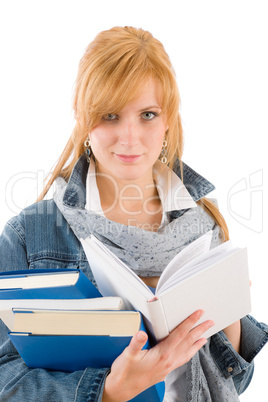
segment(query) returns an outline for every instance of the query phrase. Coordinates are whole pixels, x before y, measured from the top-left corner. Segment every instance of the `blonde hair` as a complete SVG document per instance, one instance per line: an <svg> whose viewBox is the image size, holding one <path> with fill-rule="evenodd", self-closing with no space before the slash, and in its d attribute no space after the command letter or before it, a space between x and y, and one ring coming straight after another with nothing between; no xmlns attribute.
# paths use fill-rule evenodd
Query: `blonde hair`
<svg viewBox="0 0 268 402"><path fill-rule="evenodd" d="M98 123L105 113L117 113L136 97L145 81L149 79L156 79L162 87L162 112L166 115L169 128L167 135L168 142L167 153L167 164L172 168L174 162L177 158L181 160L183 149L183 135L181 119L179 111L180 97L173 68L169 58L161 42L156 39L147 31L131 27L116 27L99 33L93 42L89 44L80 62L75 86L73 106L76 122L73 132L46 185L38 200L43 198L56 178L61 176L68 180L75 164L79 158L85 151L84 143L90 132ZM219 218L220 213L215 210L214 204L207 200L200 203L213 217L220 224L226 240L228 236L228 230L223 218Z"/></svg>

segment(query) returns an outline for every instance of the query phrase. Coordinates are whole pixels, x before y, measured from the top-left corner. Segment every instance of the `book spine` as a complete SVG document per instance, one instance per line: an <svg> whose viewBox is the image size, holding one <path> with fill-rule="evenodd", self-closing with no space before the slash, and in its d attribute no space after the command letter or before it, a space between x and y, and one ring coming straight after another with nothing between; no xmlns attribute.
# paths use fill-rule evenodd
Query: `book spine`
<svg viewBox="0 0 268 402"><path fill-rule="evenodd" d="M161 298L154 297L152 300L148 301L148 307L150 316L150 320L155 336L156 340L159 341L169 335L169 332L167 324L164 310L162 305Z"/></svg>

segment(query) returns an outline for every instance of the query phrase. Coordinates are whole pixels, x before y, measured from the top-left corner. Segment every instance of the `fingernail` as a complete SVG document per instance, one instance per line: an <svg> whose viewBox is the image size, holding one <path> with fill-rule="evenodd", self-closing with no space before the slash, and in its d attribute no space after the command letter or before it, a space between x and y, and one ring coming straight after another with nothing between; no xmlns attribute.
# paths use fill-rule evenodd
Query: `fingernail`
<svg viewBox="0 0 268 402"><path fill-rule="evenodd" d="M199 318L204 314L204 310L200 309L199 311L198 309L197 316Z"/></svg>
<svg viewBox="0 0 268 402"><path fill-rule="evenodd" d="M136 336L137 340L141 342L143 342L145 340L146 334L144 332L140 331L139 331Z"/></svg>
<svg viewBox="0 0 268 402"><path fill-rule="evenodd" d="M215 325L215 322L211 320L209 322L209 327L211 327Z"/></svg>

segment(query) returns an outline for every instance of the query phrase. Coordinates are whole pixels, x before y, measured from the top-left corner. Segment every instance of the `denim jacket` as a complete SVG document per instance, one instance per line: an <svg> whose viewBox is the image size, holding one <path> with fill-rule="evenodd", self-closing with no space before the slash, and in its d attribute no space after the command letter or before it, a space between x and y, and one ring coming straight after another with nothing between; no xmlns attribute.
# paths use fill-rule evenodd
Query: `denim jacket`
<svg viewBox="0 0 268 402"><path fill-rule="evenodd" d="M0 238L0 270L5 271L17 269L58 268L79 268L96 284L81 245L53 200L44 200L26 208L16 217L12 218L6 225ZM260 323L250 316L241 319L242 326L241 349L240 355L236 352L222 331L212 336L209 341L190 361L187 366L188 402L230 401L239 400L236 395L242 393L247 387L252 377L253 371L253 359L268 340L268 326ZM0 401L16 402L21 401L34 402L41 400L49 402L90 401L101 402L105 379L109 372L109 368L96 369L90 368L70 373L28 368L18 354L7 335L8 330L0 320ZM85 187L87 168L86 158L82 156L77 163L67 185L65 195L74 209L84 207L86 199ZM205 196L213 187L208 181L184 164L183 178L184 183L195 201ZM218 399L215 385L217 381L219 388L228 383L225 399ZM172 211L172 219L179 218L185 211ZM180 173L177 164L176 173Z"/></svg>

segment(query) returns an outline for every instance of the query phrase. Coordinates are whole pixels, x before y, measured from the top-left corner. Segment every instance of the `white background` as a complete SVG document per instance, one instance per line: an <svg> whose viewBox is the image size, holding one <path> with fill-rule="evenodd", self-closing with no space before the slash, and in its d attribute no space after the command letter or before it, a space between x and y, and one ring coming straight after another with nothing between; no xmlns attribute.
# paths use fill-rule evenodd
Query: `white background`
<svg viewBox="0 0 268 402"><path fill-rule="evenodd" d="M267 295L268 274L267 251L267 211L264 207L267 197L267 159L266 155L268 127L267 111L268 107L268 60L267 56L268 14L265 1L150 1L91 1L29 0L17 1L8 0L0 2L0 30L1 52L0 75L1 144L0 149L0 230L9 218L34 201L41 189L42 181L58 158L72 130L73 122L71 107L72 94L78 63L87 45L99 31L118 25L130 25L151 31L155 37L162 41L175 67L182 101L181 108L185 137L184 161L216 185L216 189L211 195L218 199L220 209L227 221L232 239L235 245L248 247L250 274L252 281L252 314L260 321L268 322ZM266 395L267 367L267 346L256 359L255 375L249 388L241 397L242 402L263 401Z"/></svg>

